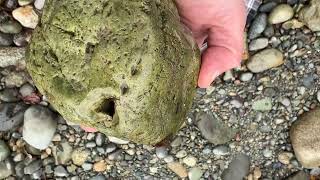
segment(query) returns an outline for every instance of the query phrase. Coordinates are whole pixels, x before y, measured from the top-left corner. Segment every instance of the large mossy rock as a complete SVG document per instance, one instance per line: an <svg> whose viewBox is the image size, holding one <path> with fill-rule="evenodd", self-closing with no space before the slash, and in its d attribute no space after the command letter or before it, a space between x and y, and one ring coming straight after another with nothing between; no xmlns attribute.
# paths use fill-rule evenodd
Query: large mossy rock
<svg viewBox="0 0 320 180"><path fill-rule="evenodd" d="M190 35L186 33L180 24L178 14L174 2L170 0L132 0L128 1L118 0L50 0L46 3L41 22L34 32L32 41L27 51L27 68L40 91L45 95L56 109L68 120L96 128L105 134L131 140L135 142L147 144L155 144L177 131L183 123L187 113L191 106L195 90L200 61L200 54L196 45Z"/></svg>

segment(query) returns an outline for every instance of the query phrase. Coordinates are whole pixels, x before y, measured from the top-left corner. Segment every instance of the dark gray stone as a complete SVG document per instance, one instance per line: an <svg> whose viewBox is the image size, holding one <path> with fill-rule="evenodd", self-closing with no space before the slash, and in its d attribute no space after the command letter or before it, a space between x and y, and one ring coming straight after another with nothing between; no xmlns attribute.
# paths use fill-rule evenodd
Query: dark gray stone
<svg viewBox="0 0 320 180"><path fill-rule="evenodd" d="M262 32L264 32L265 29L267 25L267 14L263 13L260 14L259 13L252 23L249 29L248 35L249 39L253 39L258 37L260 36Z"/></svg>
<svg viewBox="0 0 320 180"><path fill-rule="evenodd" d="M243 154L239 154L233 159L229 166L222 174L222 179L225 180L242 180L246 177L249 172L250 163L250 159L247 155Z"/></svg>
<svg viewBox="0 0 320 180"><path fill-rule="evenodd" d="M23 122L23 118L24 112L25 111L27 107L25 104L19 103L18 104L14 103L3 103L5 104L0 104L0 131L6 131L11 130L17 127Z"/></svg>
<svg viewBox="0 0 320 180"><path fill-rule="evenodd" d="M42 161L40 160L35 160L33 161L24 168L24 173L27 174L33 174L35 171L39 170L42 166Z"/></svg>
<svg viewBox="0 0 320 180"><path fill-rule="evenodd" d="M0 31L0 47L3 46L9 46L13 44L13 35L9 34L1 33Z"/></svg>
<svg viewBox="0 0 320 180"><path fill-rule="evenodd" d="M223 144L224 144L230 141L235 135L237 131L229 127L218 119L213 116L213 115L201 112L197 115L198 127L200 130L203 136L210 142L216 145Z"/></svg>

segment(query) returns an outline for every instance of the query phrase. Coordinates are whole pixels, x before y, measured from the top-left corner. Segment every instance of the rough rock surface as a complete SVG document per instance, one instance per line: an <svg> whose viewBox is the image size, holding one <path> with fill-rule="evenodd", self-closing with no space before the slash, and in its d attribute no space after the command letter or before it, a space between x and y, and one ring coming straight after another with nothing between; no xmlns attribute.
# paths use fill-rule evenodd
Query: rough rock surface
<svg viewBox="0 0 320 180"><path fill-rule="evenodd" d="M305 22L308 27L313 31L320 31L320 1L318 0L311 0L311 1L310 5L302 9L299 15L299 19L304 22Z"/></svg>
<svg viewBox="0 0 320 180"><path fill-rule="evenodd" d="M320 150L319 152L320 146L320 109L319 109L306 113L296 122L292 125L290 132L290 137L295 154L297 158L302 165L307 168L315 168L320 166Z"/></svg>
<svg viewBox="0 0 320 180"><path fill-rule="evenodd" d="M40 25L34 32L32 42L27 53L27 67L41 93L45 95L56 109L67 119L96 128L105 134L127 139L140 143L155 144L177 131L185 120L186 114L190 110L195 90L197 77L199 69L200 57L197 47L192 39L179 24L178 14L173 2L168 0L159 2L144 0L126 1L112 0L76 1L60 1L48 0L46 4Z"/></svg>

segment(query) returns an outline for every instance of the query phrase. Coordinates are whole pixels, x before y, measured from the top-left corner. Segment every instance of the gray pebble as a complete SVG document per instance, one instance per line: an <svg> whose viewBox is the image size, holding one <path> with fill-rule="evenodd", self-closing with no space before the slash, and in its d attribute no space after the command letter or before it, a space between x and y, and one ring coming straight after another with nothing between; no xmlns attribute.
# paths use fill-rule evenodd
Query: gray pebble
<svg viewBox="0 0 320 180"><path fill-rule="evenodd" d="M275 31L273 26L269 26L264 30L263 34L265 34L263 35L269 38L271 38L273 35L274 37Z"/></svg>
<svg viewBox="0 0 320 180"><path fill-rule="evenodd" d="M246 82L250 81L253 77L253 73L248 72L246 73L242 73L240 76L240 80L244 82Z"/></svg>
<svg viewBox="0 0 320 180"><path fill-rule="evenodd" d="M86 148L92 148L96 147L96 146L95 142L90 142L86 143L85 147L86 145Z"/></svg>
<svg viewBox="0 0 320 180"><path fill-rule="evenodd" d="M168 154L168 151L166 147L157 147L156 149L156 153L157 157L161 159L165 158Z"/></svg>
<svg viewBox="0 0 320 180"><path fill-rule="evenodd" d="M90 163L85 163L80 167L82 167L84 171L88 171L92 169L93 165Z"/></svg>
<svg viewBox="0 0 320 180"><path fill-rule="evenodd" d="M97 146L101 146L105 143L106 137L104 134L100 133L98 133L95 138L95 143L96 141Z"/></svg>
<svg viewBox="0 0 320 180"><path fill-rule="evenodd" d="M269 40L266 38L257 38L259 39L252 40L249 45L249 50L252 51L260 50L266 48L268 46Z"/></svg>
<svg viewBox="0 0 320 180"><path fill-rule="evenodd" d="M318 91L317 95L317 99L320 103L320 91Z"/></svg>
<svg viewBox="0 0 320 180"><path fill-rule="evenodd" d="M23 119L24 113L27 107L25 104L15 103L2 103L4 104L0 104L0 131L7 131L15 128L19 126L23 121Z"/></svg>
<svg viewBox="0 0 320 180"><path fill-rule="evenodd" d="M36 92L35 91L35 88L33 86L28 83L24 84L24 85L20 87L19 92L20 93L22 97L24 97L32 95L32 93Z"/></svg>
<svg viewBox="0 0 320 180"><path fill-rule="evenodd" d="M0 161L2 161L6 159L10 154L10 150L6 143L2 140L0 140Z"/></svg>
<svg viewBox="0 0 320 180"><path fill-rule="evenodd" d="M268 148L265 148L263 151L263 156L267 158L273 157L272 156L273 152Z"/></svg>
<svg viewBox="0 0 320 180"><path fill-rule="evenodd" d="M118 150L108 155L108 159L110 160L114 160L117 161L118 159L118 161L122 160L123 156L122 155L122 150Z"/></svg>
<svg viewBox="0 0 320 180"><path fill-rule="evenodd" d="M10 20L2 23L0 21L0 32L11 34L16 34L21 32L22 31L22 27L20 23L16 21Z"/></svg>
<svg viewBox="0 0 320 180"><path fill-rule="evenodd" d="M117 148L115 144L111 143L109 143L106 147L106 153L110 153L116 150L116 148Z"/></svg>
<svg viewBox="0 0 320 180"><path fill-rule="evenodd" d="M259 11L264 13L268 13L272 11L277 5L277 3L272 1L270 2L265 3L259 7Z"/></svg>
<svg viewBox="0 0 320 180"><path fill-rule="evenodd" d="M250 162L250 160L248 156L244 154L239 154L233 159L229 166L222 174L222 179L225 180L242 180L246 177L249 172Z"/></svg>
<svg viewBox="0 0 320 180"><path fill-rule="evenodd" d="M3 46L9 46L13 44L13 35L9 34L1 33L0 31L0 47Z"/></svg>
<svg viewBox="0 0 320 180"><path fill-rule="evenodd" d="M267 25L267 15L265 13L261 13L260 15L259 13L252 23L249 29L248 35L249 39L253 39L259 37L260 35L265 29Z"/></svg>
<svg viewBox="0 0 320 180"><path fill-rule="evenodd" d="M230 150L231 149L227 146L223 145L219 145L219 146L214 147L212 151L213 154L217 156L224 156L229 154Z"/></svg>
<svg viewBox="0 0 320 180"><path fill-rule="evenodd" d="M68 176L68 172L66 170L63 166L60 165L54 168L54 175L57 177L67 177Z"/></svg>
<svg viewBox="0 0 320 180"><path fill-rule="evenodd" d="M106 180L106 177L102 175L98 175L96 176L95 176L89 179L90 180Z"/></svg>
<svg viewBox="0 0 320 180"><path fill-rule="evenodd" d="M40 160L35 160L33 161L24 168L24 173L27 174L31 174L40 169L42 165L42 161Z"/></svg>
<svg viewBox="0 0 320 180"><path fill-rule="evenodd" d="M19 33L14 35L13 40L14 44L19 47L23 47L27 45L30 41L32 33L32 31L30 31L26 30L28 31L23 31Z"/></svg>
<svg viewBox="0 0 320 180"><path fill-rule="evenodd" d="M20 100L18 97L18 92L16 88L7 88L5 89L0 91L0 100L1 100L5 102L16 102Z"/></svg>
<svg viewBox="0 0 320 180"><path fill-rule="evenodd" d="M170 155L169 155L165 157L164 160L166 163L170 163L174 161L174 157Z"/></svg>

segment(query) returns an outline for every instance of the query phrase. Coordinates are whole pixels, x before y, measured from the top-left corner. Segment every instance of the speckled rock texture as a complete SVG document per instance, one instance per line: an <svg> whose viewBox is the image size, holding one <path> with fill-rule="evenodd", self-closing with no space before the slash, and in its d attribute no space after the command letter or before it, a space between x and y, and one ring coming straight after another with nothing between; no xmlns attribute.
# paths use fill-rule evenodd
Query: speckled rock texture
<svg viewBox="0 0 320 180"><path fill-rule="evenodd" d="M320 145L320 108L309 112L302 115L298 121L293 124L290 130L290 137L295 154L300 163L306 168L316 168L320 166L320 151L319 153Z"/></svg>
<svg viewBox="0 0 320 180"><path fill-rule="evenodd" d="M133 0L129 1L115 0L50 0L46 2L41 22L34 32L31 43L27 51L27 68L40 91L46 96L59 113L69 120L96 128L105 134L131 140L138 143L149 144L156 144L175 132L180 128L184 121L193 99L199 70L200 56L199 50L191 37L180 24L178 13L172 0L157 1L145 0Z"/></svg>

